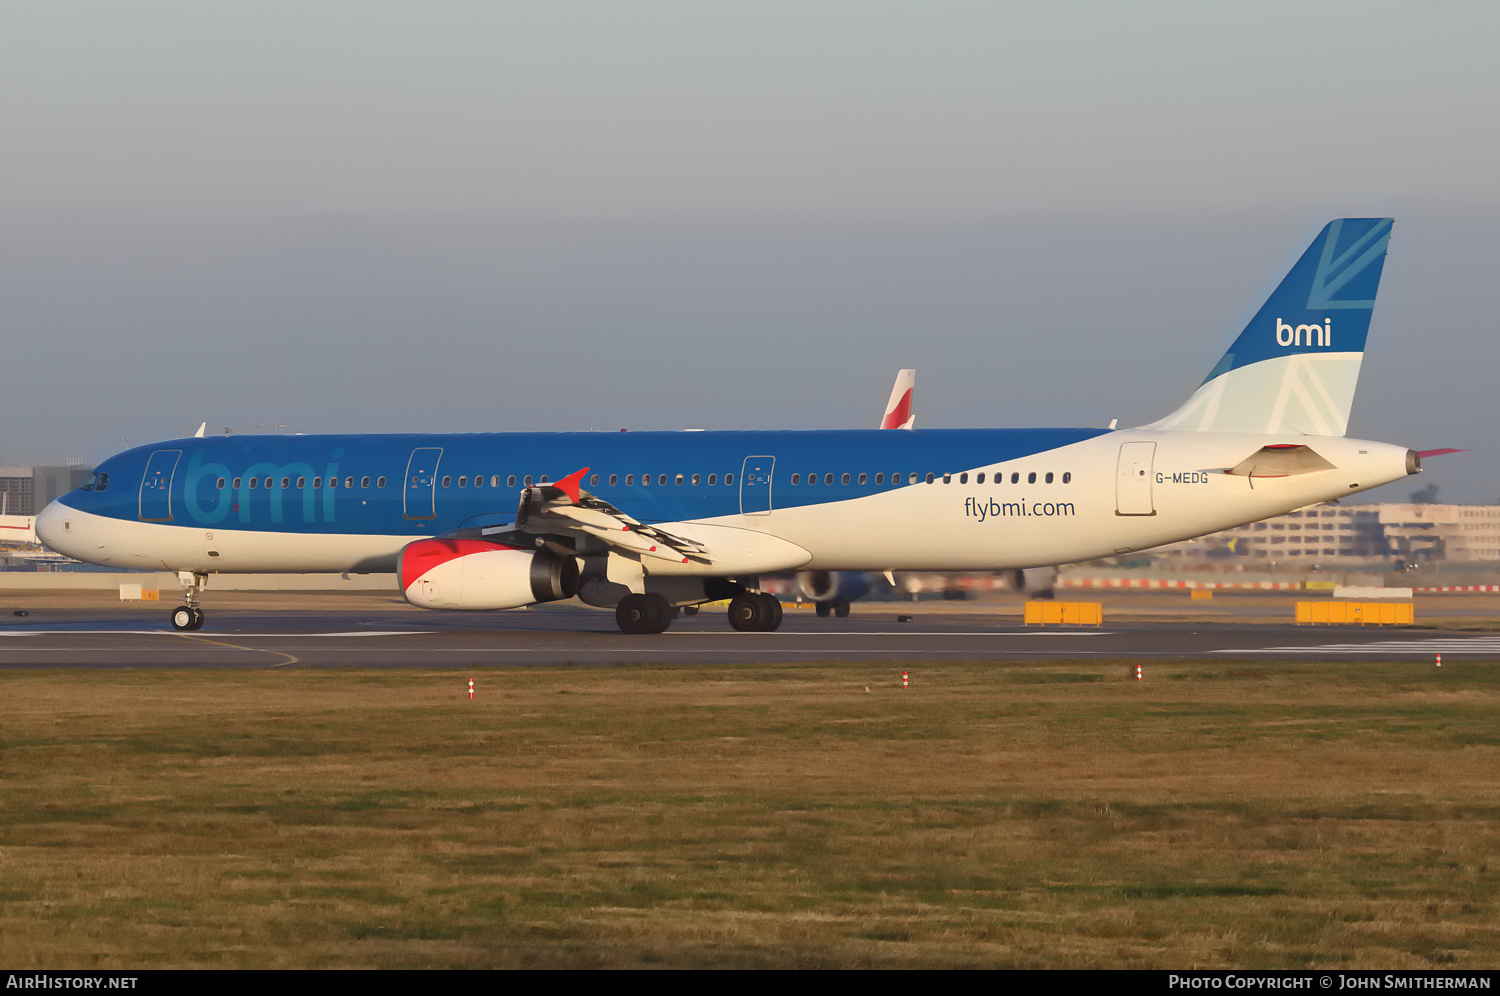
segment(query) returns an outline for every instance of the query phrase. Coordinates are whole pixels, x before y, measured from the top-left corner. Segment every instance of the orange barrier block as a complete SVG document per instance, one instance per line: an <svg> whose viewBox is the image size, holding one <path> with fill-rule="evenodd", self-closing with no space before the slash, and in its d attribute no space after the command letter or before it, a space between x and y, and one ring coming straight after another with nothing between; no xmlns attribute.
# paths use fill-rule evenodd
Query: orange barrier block
<svg viewBox="0 0 1500 996"><path fill-rule="evenodd" d="M1414 604L1409 602L1300 602L1296 603L1295 618L1296 624L1359 625L1414 625Z"/></svg>
<svg viewBox="0 0 1500 996"><path fill-rule="evenodd" d="M1102 603L1084 602L1028 601L1024 607L1024 625L1087 625L1098 626L1102 624Z"/></svg>

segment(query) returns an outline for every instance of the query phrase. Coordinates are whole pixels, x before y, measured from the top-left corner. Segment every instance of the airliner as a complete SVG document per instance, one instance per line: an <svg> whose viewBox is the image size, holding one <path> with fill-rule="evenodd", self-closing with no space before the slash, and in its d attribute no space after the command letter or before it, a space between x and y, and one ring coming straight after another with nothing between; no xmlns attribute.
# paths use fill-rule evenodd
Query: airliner
<svg viewBox="0 0 1500 996"><path fill-rule="evenodd" d="M36 520L37 535L50 549L93 564L178 572L185 597L169 618L179 631L203 626L202 594L211 574L237 572L392 572L408 602L429 609L502 610L573 597L614 611L624 633L662 633L680 608L728 598L728 623L738 631L771 631L781 623L780 601L759 589L760 575L787 571L1012 570L1112 556L1174 542L1357 493L1420 471L1420 454L1398 445L1347 438L1346 429L1393 220L1349 217L1326 225L1190 397L1163 419L1131 429L1081 428L513 433L192 437L136 447L104 460L88 482L49 505Z"/></svg>

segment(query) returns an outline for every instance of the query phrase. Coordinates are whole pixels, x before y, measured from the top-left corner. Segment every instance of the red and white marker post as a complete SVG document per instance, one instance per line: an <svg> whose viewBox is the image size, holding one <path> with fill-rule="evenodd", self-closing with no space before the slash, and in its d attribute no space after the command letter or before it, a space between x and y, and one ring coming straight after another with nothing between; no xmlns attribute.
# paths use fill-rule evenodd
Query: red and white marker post
<svg viewBox="0 0 1500 996"><path fill-rule="evenodd" d="M1136 673L1136 678L1139 682L1143 678L1142 671L1142 666L1138 664L1135 669Z"/></svg>
<svg viewBox="0 0 1500 996"><path fill-rule="evenodd" d="M1441 654L1436 654L1436 666L1441 669Z"/></svg>
<svg viewBox="0 0 1500 996"><path fill-rule="evenodd" d="M468 682L468 697L471 702L474 697L474 681L471 677Z"/></svg>
<svg viewBox="0 0 1500 996"><path fill-rule="evenodd" d="M902 685L903 689L908 688L909 686L909 675L907 671L903 671Z"/></svg>

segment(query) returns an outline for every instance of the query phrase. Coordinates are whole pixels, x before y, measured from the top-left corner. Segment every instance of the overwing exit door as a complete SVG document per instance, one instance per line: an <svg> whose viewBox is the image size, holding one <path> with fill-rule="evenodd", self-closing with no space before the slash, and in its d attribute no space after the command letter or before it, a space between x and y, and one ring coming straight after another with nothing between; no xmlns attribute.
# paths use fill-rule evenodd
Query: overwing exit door
<svg viewBox="0 0 1500 996"><path fill-rule="evenodd" d="M742 467L740 494L741 513L746 515L770 513L772 506L772 480L775 458L771 456L752 456L745 458Z"/></svg>
<svg viewBox="0 0 1500 996"><path fill-rule="evenodd" d="M415 448L410 457L403 486L404 502L403 508L405 517L411 519L430 519L435 517L435 493L438 466L443 450L437 447Z"/></svg>

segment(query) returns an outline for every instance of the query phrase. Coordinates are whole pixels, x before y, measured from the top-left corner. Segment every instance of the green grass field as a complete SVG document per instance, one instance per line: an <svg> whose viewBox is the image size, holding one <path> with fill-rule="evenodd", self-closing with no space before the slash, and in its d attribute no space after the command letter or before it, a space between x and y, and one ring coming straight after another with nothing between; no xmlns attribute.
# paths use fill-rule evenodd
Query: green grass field
<svg viewBox="0 0 1500 996"><path fill-rule="evenodd" d="M911 667L912 688L900 689L900 665L741 666L190 672L0 672L0 964L16 968L638 966L1493 967L1500 962L1500 666L1478 663L1343 662L1144 663L1146 681L1133 680L1133 663L935 664Z"/></svg>

